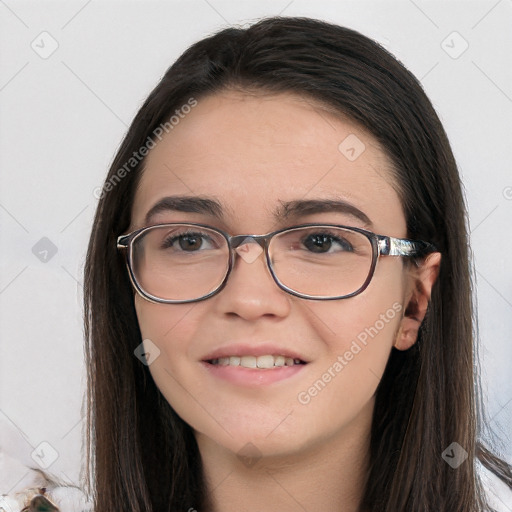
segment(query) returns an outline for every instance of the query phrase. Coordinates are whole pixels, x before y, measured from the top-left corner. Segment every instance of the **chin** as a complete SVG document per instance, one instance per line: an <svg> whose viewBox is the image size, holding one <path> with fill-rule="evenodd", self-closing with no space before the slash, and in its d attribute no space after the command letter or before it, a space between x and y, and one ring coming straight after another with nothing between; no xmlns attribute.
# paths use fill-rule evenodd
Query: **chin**
<svg viewBox="0 0 512 512"><path fill-rule="evenodd" d="M292 420L293 414L268 419L264 423L257 417L247 418L243 421L239 419L228 424L222 423L225 428L206 428L195 431L199 446L212 444L218 449L228 450L239 457L270 458L288 457L299 454L309 449L321 439L325 438L325 433L320 432L316 433L309 427L313 425L307 425L303 422L296 422Z"/></svg>

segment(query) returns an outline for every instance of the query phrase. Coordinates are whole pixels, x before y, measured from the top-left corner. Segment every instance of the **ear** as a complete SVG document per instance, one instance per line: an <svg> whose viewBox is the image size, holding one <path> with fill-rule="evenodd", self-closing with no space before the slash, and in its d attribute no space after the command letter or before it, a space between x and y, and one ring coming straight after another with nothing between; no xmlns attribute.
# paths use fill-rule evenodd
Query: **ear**
<svg viewBox="0 0 512 512"><path fill-rule="evenodd" d="M399 350L407 350L416 342L419 329L427 311L428 306L431 296L432 288L439 274L441 258L441 253L436 252L428 255L419 265L411 270L409 276L410 283L408 287L408 293L404 315L401 321L394 345Z"/></svg>

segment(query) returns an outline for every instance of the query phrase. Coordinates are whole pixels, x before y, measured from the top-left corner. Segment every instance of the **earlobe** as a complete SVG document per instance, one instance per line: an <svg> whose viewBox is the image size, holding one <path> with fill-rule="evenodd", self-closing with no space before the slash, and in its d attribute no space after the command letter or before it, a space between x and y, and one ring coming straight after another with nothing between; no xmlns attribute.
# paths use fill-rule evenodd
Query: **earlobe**
<svg viewBox="0 0 512 512"><path fill-rule="evenodd" d="M395 340L394 347L400 350L407 350L416 342L419 329L426 315L431 296L433 286L439 274L441 258L441 253L437 252L428 255L425 259L410 276L411 280L411 287L403 316Z"/></svg>

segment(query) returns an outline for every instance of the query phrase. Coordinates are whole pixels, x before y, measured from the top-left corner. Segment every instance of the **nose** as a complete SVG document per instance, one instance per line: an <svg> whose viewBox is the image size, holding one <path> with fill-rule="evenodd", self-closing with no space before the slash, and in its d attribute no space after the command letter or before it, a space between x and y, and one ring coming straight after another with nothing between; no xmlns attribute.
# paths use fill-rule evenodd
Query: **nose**
<svg viewBox="0 0 512 512"><path fill-rule="evenodd" d="M247 237L234 247L235 254L233 267L224 288L217 296L217 306L222 314L235 315L248 320L253 320L262 316L283 317L289 313L291 296L279 288L275 282L268 268L266 261L263 241Z"/></svg>

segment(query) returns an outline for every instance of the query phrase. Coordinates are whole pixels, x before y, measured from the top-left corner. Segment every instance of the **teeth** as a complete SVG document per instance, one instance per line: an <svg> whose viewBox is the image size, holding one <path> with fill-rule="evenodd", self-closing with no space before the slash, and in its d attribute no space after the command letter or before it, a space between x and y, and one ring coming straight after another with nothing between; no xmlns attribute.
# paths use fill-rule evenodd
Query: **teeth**
<svg viewBox="0 0 512 512"><path fill-rule="evenodd" d="M279 367L284 366L285 362L285 357L280 355L274 358L274 365Z"/></svg>
<svg viewBox="0 0 512 512"><path fill-rule="evenodd" d="M281 355L274 356L272 355L257 356L259 357L251 356L241 356L243 357L236 356L224 357L211 360L211 364L225 366L241 366L247 368L253 368L268 369L276 367L288 366L292 366L296 364L301 364L301 359L295 359Z"/></svg>
<svg viewBox="0 0 512 512"><path fill-rule="evenodd" d="M258 368L273 368L275 359L272 355L266 355L262 356L259 356L256 361L256 364Z"/></svg>
<svg viewBox="0 0 512 512"><path fill-rule="evenodd" d="M253 356L242 356L240 362L240 366L242 366L248 368L256 368L257 366L257 358Z"/></svg>

